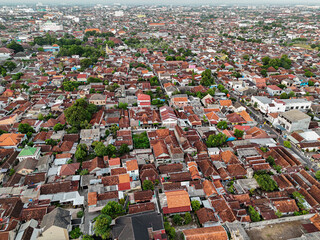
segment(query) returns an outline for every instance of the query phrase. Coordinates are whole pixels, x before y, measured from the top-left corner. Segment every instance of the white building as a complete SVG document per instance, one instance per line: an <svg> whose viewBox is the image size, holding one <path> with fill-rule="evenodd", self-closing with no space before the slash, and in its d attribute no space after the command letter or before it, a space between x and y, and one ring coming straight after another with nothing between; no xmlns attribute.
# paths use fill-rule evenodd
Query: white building
<svg viewBox="0 0 320 240"><path fill-rule="evenodd" d="M283 112L295 109L297 110L306 111L311 108L311 103L313 102L308 101L305 99L272 99L267 97L261 96L252 96L251 101L253 105L257 105L257 107L261 112L265 114L272 113Z"/></svg>
<svg viewBox="0 0 320 240"><path fill-rule="evenodd" d="M298 110L292 110L282 113L279 114L278 118L280 125L284 127L288 132L291 132L300 130L304 131L308 130L310 124L311 118L311 117L304 113Z"/></svg>
<svg viewBox="0 0 320 240"><path fill-rule="evenodd" d="M49 21L45 23L40 26L40 31L55 31L53 32L63 30L63 26L61 25L55 24L57 23L53 23Z"/></svg>

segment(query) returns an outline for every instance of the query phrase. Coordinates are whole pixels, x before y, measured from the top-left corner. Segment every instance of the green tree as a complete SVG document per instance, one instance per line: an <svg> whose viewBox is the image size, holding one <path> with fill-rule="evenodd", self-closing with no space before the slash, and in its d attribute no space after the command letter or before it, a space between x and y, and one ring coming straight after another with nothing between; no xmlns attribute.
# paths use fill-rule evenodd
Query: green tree
<svg viewBox="0 0 320 240"><path fill-rule="evenodd" d="M62 123L57 123L53 128L54 131L56 132L64 129L64 125L60 124Z"/></svg>
<svg viewBox="0 0 320 240"><path fill-rule="evenodd" d="M275 164L275 160L271 155L267 157L266 161L272 166L276 165Z"/></svg>
<svg viewBox="0 0 320 240"><path fill-rule="evenodd" d="M130 150L127 144L122 144L120 147L119 151L120 155L123 155L130 152Z"/></svg>
<svg viewBox="0 0 320 240"><path fill-rule="evenodd" d="M280 95L280 99L288 99L289 98L287 93L285 92L284 92Z"/></svg>
<svg viewBox="0 0 320 240"><path fill-rule="evenodd" d="M87 145L85 144L78 144L75 154L75 159L76 157L77 161L82 162L87 156L88 151L87 150Z"/></svg>
<svg viewBox="0 0 320 240"><path fill-rule="evenodd" d="M84 235L82 238L82 240L94 240L94 238L92 236L88 235Z"/></svg>
<svg viewBox="0 0 320 240"><path fill-rule="evenodd" d="M113 41L109 40L108 42L107 40L107 44L110 48L114 48L115 47L115 43Z"/></svg>
<svg viewBox="0 0 320 240"><path fill-rule="evenodd" d="M244 131L237 129L235 129L234 134L235 137L239 139L241 139L243 137L244 133Z"/></svg>
<svg viewBox="0 0 320 240"><path fill-rule="evenodd" d="M77 218L82 218L84 215L84 213L81 209L78 213L77 211Z"/></svg>
<svg viewBox="0 0 320 240"><path fill-rule="evenodd" d="M70 231L69 235L71 239L78 239L82 234L82 233L79 227L74 228L72 231Z"/></svg>
<svg viewBox="0 0 320 240"><path fill-rule="evenodd" d="M150 147L150 145L148 137L146 132L144 132L140 134L133 134L133 138L134 148L142 149L146 149Z"/></svg>
<svg viewBox="0 0 320 240"><path fill-rule="evenodd" d="M110 237L110 225L112 221L112 218L109 216L105 214L100 214L97 218L94 224L93 230L94 230L95 235L100 237L104 240Z"/></svg>
<svg viewBox="0 0 320 240"><path fill-rule="evenodd" d="M33 133L36 131L27 123L23 124L25 123L20 123L18 127L18 131L24 134L27 134L29 132Z"/></svg>
<svg viewBox="0 0 320 240"><path fill-rule="evenodd" d="M213 79L212 73L210 69L206 69L206 70L202 72L201 76L202 78L200 82L201 85L206 86L210 86L214 84L215 84L214 77Z"/></svg>
<svg viewBox="0 0 320 240"><path fill-rule="evenodd" d="M179 226L182 225L183 221L183 219L180 214L176 214L173 216L173 220L174 224L179 225Z"/></svg>
<svg viewBox="0 0 320 240"><path fill-rule="evenodd" d="M320 181L320 170L318 170L315 174L315 178Z"/></svg>
<svg viewBox="0 0 320 240"><path fill-rule="evenodd" d="M87 58L80 60L80 64L81 68L85 69L89 67L89 66L93 64L92 60L88 58Z"/></svg>
<svg viewBox="0 0 320 240"><path fill-rule="evenodd" d="M186 225L192 222L192 217L190 213L188 212L187 212L184 217L184 224L186 224Z"/></svg>
<svg viewBox="0 0 320 240"><path fill-rule="evenodd" d="M95 154L100 157L108 155L108 151L106 146L101 142L99 142L95 145L94 150Z"/></svg>
<svg viewBox="0 0 320 240"><path fill-rule="evenodd" d="M9 171L9 176L10 176L14 175L15 171L12 167Z"/></svg>
<svg viewBox="0 0 320 240"><path fill-rule="evenodd" d="M82 169L80 172L80 174L81 176L86 175L90 174L89 173L88 169Z"/></svg>
<svg viewBox="0 0 320 240"><path fill-rule="evenodd" d="M115 138L118 130L120 129L118 125L116 124L114 124L109 128L114 138Z"/></svg>
<svg viewBox="0 0 320 240"><path fill-rule="evenodd" d="M109 157L113 156L116 152L117 150L115 146L111 144L110 143L107 147L107 154Z"/></svg>
<svg viewBox="0 0 320 240"><path fill-rule="evenodd" d="M14 50L15 53L19 52L23 52L24 50L24 48L22 47L23 46L14 41L13 41L7 45L7 48L9 48L13 50Z"/></svg>
<svg viewBox="0 0 320 240"><path fill-rule="evenodd" d="M128 104L126 103L119 102L118 108L119 107L121 109L128 109Z"/></svg>
<svg viewBox="0 0 320 240"><path fill-rule="evenodd" d="M56 146L58 143L58 141L50 138L51 139L46 139L45 141L46 145Z"/></svg>
<svg viewBox="0 0 320 240"><path fill-rule="evenodd" d="M200 209L200 202L196 200L192 200L194 201L191 201L191 206L193 211L195 212Z"/></svg>
<svg viewBox="0 0 320 240"><path fill-rule="evenodd" d="M124 212L122 205L117 202L113 201L111 201L107 203L107 204L101 211L102 214L108 215L114 219L115 218L123 214Z"/></svg>
<svg viewBox="0 0 320 240"><path fill-rule="evenodd" d="M292 90L290 93L289 91L288 98L291 98L295 96L295 94Z"/></svg>
<svg viewBox="0 0 320 240"><path fill-rule="evenodd" d="M217 124L217 128L222 129L227 129L228 125L226 121L219 121Z"/></svg>
<svg viewBox="0 0 320 240"><path fill-rule="evenodd" d="M172 240L176 239L176 235L175 228L171 226L169 222L165 221L164 224L165 230L167 234L168 235L170 240Z"/></svg>
<svg viewBox="0 0 320 240"><path fill-rule="evenodd" d="M105 131L105 136L108 137L110 133L110 132L107 128Z"/></svg>
<svg viewBox="0 0 320 240"><path fill-rule="evenodd" d="M286 148L291 148L292 147L290 141L284 141L283 144Z"/></svg>
<svg viewBox="0 0 320 240"><path fill-rule="evenodd" d="M206 142L207 146L210 147L217 147L221 146L227 141L227 137L226 135L222 133L218 133L217 135L211 135L209 136L207 141Z"/></svg>
<svg viewBox="0 0 320 240"><path fill-rule="evenodd" d="M309 80L308 83L309 86L314 86L315 84L313 81Z"/></svg>
<svg viewBox="0 0 320 240"><path fill-rule="evenodd" d="M14 62L10 61L6 61L3 65L3 67L4 67L9 71L11 72L12 71L16 68L16 64Z"/></svg>
<svg viewBox="0 0 320 240"><path fill-rule="evenodd" d="M267 191L269 192L274 191L278 189L277 183L269 176L271 175L265 174L256 174L255 177L260 187L263 191Z"/></svg>
<svg viewBox="0 0 320 240"><path fill-rule="evenodd" d="M249 214L252 221L253 222L257 222L261 220L261 217L259 213L255 210L253 206L249 205Z"/></svg>
<svg viewBox="0 0 320 240"><path fill-rule="evenodd" d="M74 127L80 128L81 123L82 123L86 120L89 122L91 119L93 113L96 112L97 108L96 106L92 104L88 104L88 103L85 99L81 98L77 99L75 103L70 107L65 110L65 116L68 123L69 124Z"/></svg>
<svg viewBox="0 0 320 240"><path fill-rule="evenodd" d="M43 121L44 119L44 118L43 114L39 113L41 114L38 114L38 119L39 121Z"/></svg>
<svg viewBox="0 0 320 240"><path fill-rule="evenodd" d="M143 183L143 190L154 190L154 185L152 181L148 180L144 180Z"/></svg>
<svg viewBox="0 0 320 240"><path fill-rule="evenodd" d="M276 212L277 213L275 213L278 218L281 218L283 214L281 214L283 213L278 210Z"/></svg>

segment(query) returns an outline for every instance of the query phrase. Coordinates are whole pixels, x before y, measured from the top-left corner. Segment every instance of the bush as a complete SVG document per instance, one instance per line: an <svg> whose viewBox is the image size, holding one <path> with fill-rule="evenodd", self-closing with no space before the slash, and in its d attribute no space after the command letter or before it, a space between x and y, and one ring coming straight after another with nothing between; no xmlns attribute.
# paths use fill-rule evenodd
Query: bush
<svg viewBox="0 0 320 240"><path fill-rule="evenodd" d="M79 227L77 227L73 229L69 234L69 235L71 239L75 239L79 238L82 234L82 233Z"/></svg>
<svg viewBox="0 0 320 240"><path fill-rule="evenodd" d="M200 209L200 202L196 200L192 200L194 201L191 201L191 205L192 209L194 212Z"/></svg>
<svg viewBox="0 0 320 240"><path fill-rule="evenodd" d="M181 224L182 226L183 221L183 217L182 219L181 215L177 214L173 216L173 221L175 224L180 226Z"/></svg>
<svg viewBox="0 0 320 240"><path fill-rule="evenodd" d="M320 170L318 170L315 174L315 178L320 181Z"/></svg>
<svg viewBox="0 0 320 240"><path fill-rule="evenodd" d="M267 174L259 174L261 175L256 174L255 177L261 189L265 191L273 191L278 189L277 183Z"/></svg>
<svg viewBox="0 0 320 240"><path fill-rule="evenodd" d="M187 212L184 217L184 224L190 224L188 223L192 222L192 217L190 213L188 212Z"/></svg>
<svg viewBox="0 0 320 240"><path fill-rule="evenodd" d="M82 210L78 212L77 211L77 216L78 218L82 218L84 216L84 212Z"/></svg>
<svg viewBox="0 0 320 240"><path fill-rule="evenodd" d="M260 215L254 208L255 207L249 206L249 214L252 221L253 222L257 222L261 220L261 216Z"/></svg>
<svg viewBox="0 0 320 240"><path fill-rule="evenodd" d="M283 144L286 148L291 148L292 147L290 141L284 141Z"/></svg>
<svg viewBox="0 0 320 240"><path fill-rule="evenodd" d="M154 190L154 186L152 182L153 181L148 180L144 180L143 185L143 190Z"/></svg>

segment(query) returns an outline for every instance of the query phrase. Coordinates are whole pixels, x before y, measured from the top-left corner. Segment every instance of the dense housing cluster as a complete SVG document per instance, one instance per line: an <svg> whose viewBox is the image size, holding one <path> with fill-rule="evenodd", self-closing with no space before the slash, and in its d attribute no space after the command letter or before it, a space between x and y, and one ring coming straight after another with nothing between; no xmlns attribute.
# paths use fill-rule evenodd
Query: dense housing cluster
<svg viewBox="0 0 320 240"><path fill-rule="evenodd" d="M119 5L86 7L82 6L55 7L38 4L34 6L0 7L0 14L0 202L0 239L30 240L37 239L120 239L154 240L177 239L195 240L200 239L318 239L320 232L320 127L320 86L320 15L318 7L303 6L287 7L213 7L123 6Z"/></svg>

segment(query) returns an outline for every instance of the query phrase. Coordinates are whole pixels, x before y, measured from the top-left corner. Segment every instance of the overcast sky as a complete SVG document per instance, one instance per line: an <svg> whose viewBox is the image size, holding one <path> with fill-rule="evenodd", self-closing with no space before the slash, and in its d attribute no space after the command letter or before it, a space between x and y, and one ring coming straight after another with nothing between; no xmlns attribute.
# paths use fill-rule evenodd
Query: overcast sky
<svg viewBox="0 0 320 240"><path fill-rule="evenodd" d="M212 4L216 5L229 4L248 4L252 5L263 4L292 4L315 5L320 5L320 0L222 0L224 1L218 0L89 0L91 1L85 0L67 0L69 1L61 0L4 0L0 0L0 4L22 4L20 3L29 4L41 2L44 4L57 4L66 3L69 5L73 4L77 5L82 4L94 4L98 3L107 5L115 3L130 4L156 4L160 5L169 4L167 5L176 4L184 5L191 4Z"/></svg>

